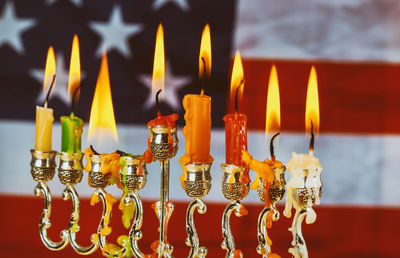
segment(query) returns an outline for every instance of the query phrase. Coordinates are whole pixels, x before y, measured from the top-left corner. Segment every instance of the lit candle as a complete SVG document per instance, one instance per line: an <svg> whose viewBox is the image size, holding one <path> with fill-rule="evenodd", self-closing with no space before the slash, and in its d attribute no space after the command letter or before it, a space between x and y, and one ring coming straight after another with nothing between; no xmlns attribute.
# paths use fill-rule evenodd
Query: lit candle
<svg viewBox="0 0 400 258"><path fill-rule="evenodd" d="M244 161L252 170L256 172L256 177L251 185L251 189L255 190L259 188L262 180L264 191L265 206L269 207L271 203L270 202L269 189L275 178L275 172L274 174L275 168L284 169L283 163L275 159L273 144L273 141L279 134L281 120L280 115L280 100L278 78L276 68L273 64L270 74L267 97L266 114L266 122L265 131L266 139L272 133L278 133L273 137L271 139L270 144L271 160L265 159L263 162L255 160L247 151L242 151L243 155L242 157ZM280 171L277 170L278 176L280 176Z"/></svg>
<svg viewBox="0 0 400 258"><path fill-rule="evenodd" d="M92 144L99 152L111 152L111 149L115 150L115 146L118 142L118 137L114 113L109 75L107 56L104 51L102 58L101 64L91 108L89 124L88 139L88 144ZM111 184L117 183L118 187L122 189L119 179L119 171L121 167L119 161L120 155L114 151L110 154L106 153L99 154L101 155L101 174L111 174L110 183ZM88 173L91 169L89 159L90 155L98 154L93 147L85 149L85 155L87 162L85 169Z"/></svg>
<svg viewBox="0 0 400 258"><path fill-rule="evenodd" d="M81 154L81 136L84 124L83 120L78 117L74 116L74 111L75 101L78 99L80 91L80 67L79 48L79 44L77 35L74 35L71 54L70 69L68 87L68 92L71 99L71 112L70 116L63 116L60 118L62 127L62 134L61 151L69 154L76 153Z"/></svg>
<svg viewBox="0 0 400 258"><path fill-rule="evenodd" d="M196 94L188 94L183 97L183 106L186 112L184 117L186 124L183 129L183 133L185 140L186 152L179 160L183 170L180 180L183 188L185 188L186 172L185 164L194 163L209 163L213 161L213 159L210 154L211 126L211 97L204 95L204 88L202 87L200 95ZM211 71L211 51L210 28L208 23L203 30L199 58L199 78L204 82L209 79Z"/></svg>
<svg viewBox="0 0 400 258"><path fill-rule="evenodd" d="M44 107L36 106L36 121L35 144L35 151L47 152L51 151L52 145L52 125L54 120L53 113L53 109L47 107L48 101L49 96L51 91L54 84L56 67L54 51L51 45L48 50L46 63L44 76L43 89L43 93L49 86L49 89L45 100Z"/></svg>
<svg viewBox="0 0 400 258"><path fill-rule="evenodd" d="M290 179L287 185L286 203L284 213L286 217L291 217L291 209L293 205L296 210L300 208L293 198L295 190L300 188L316 189L315 194L311 195L315 198L315 204L320 204L320 199L319 190L322 185L320 175L322 171L322 167L317 157L314 156L314 134L319 132L320 117L319 114L319 106L318 89L316 72L314 66L311 69L308 85L306 105L306 116L305 118L306 132L311 134L311 139L308 154L298 154L294 152L287 165L286 165L291 175ZM307 224L315 222L316 216L315 211L309 208L306 218ZM312 204L312 198L308 199L307 207L311 208Z"/></svg>
<svg viewBox="0 0 400 258"><path fill-rule="evenodd" d="M175 124L176 120L179 118L178 114L173 113L173 114L162 116L160 109L159 100L160 93L163 100L164 94L163 94L165 75L165 64L164 41L164 33L162 24L159 24L157 31L155 49L153 70L152 83L152 94L156 93L157 117L146 124L148 128L156 126L165 126L170 128L168 140L169 144L173 142L171 135L171 131L175 129L176 125ZM150 149L150 141L148 141L148 148L143 155L143 160L147 163L151 163L153 160L153 155ZM139 164L139 169L141 170L141 164ZM172 151L172 143L171 145L171 153ZM141 174L141 171L138 172Z"/></svg>
<svg viewBox="0 0 400 258"><path fill-rule="evenodd" d="M225 136L226 158L226 164L232 164L238 166L247 167L240 179L241 183L249 183L250 179L248 175L248 169L246 164L242 158L242 150L247 151L247 115L238 112L238 105L242 98L244 85L244 73L239 51L236 51L231 79L230 102L233 103L233 99L235 99L235 112L228 114L223 117L225 124Z"/></svg>

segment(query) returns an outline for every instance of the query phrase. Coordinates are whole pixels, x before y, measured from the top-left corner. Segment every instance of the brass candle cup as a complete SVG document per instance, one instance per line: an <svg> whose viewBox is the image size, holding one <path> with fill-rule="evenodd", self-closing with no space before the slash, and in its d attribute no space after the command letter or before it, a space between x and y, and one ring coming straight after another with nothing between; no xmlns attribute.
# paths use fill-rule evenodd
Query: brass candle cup
<svg viewBox="0 0 400 258"><path fill-rule="evenodd" d="M58 169L58 176L62 184L67 185L74 185L80 182L82 178L83 175L82 170L83 166L82 162L83 154L79 153L67 154L69 153L63 152L58 153L58 154L60 158L60 161Z"/></svg>
<svg viewBox="0 0 400 258"><path fill-rule="evenodd" d="M293 197L296 203L300 206L304 208L306 208L309 201L310 199L312 205L317 204L319 204L319 199L321 198L322 194L322 187L308 187L306 188L295 188L293 192Z"/></svg>
<svg viewBox="0 0 400 258"><path fill-rule="evenodd" d="M286 180L285 179L285 171L286 169L283 165L282 167L276 168L273 169L275 178L269 189L269 194L271 203L274 204L281 200L283 197L285 193ZM263 180L264 179L260 178L260 185L258 189L257 188L257 193L260 200L260 201L265 202L265 190L263 186Z"/></svg>
<svg viewBox="0 0 400 258"><path fill-rule="evenodd" d="M89 177L89 186L96 188L104 188L109 184L109 180L111 176L111 173L103 174L101 171L102 164L102 160L101 155L89 155L89 160L87 161L91 163L91 169L88 174L89 174L88 179Z"/></svg>
<svg viewBox="0 0 400 258"><path fill-rule="evenodd" d="M126 156L120 157L125 160L126 166L125 174L124 175L121 169L120 172L120 181L123 187L130 191L136 192L142 189L145 185L147 181L147 174L148 174L145 161L141 162L140 163L140 158L143 157L138 155L138 156L131 157L133 156ZM141 168L142 174L139 174L139 164L142 163Z"/></svg>
<svg viewBox="0 0 400 258"><path fill-rule="evenodd" d="M167 160L175 156L177 152L178 148L178 143L177 130L175 126L175 128L171 128L167 126L153 126L149 127L150 135L150 149L154 157L158 160Z"/></svg>
<svg viewBox="0 0 400 258"><path fill-rule="evenodd" d="M245 172L245 167L238 166L230 164L221 164L222 173L222 182L221 180L222 187L222 191L225 198L231 201L240 201L248 195L250 184L244 184L240 182L240 176Z"/></svg>
<svg viewBox="0 0 400 258"><path fill-rule="evenodd" d="M31 174L33 178L36 182L47 182L53 179L55 173L56 163L55 159L57 152L55 151L43 152L32 149L31 152L32 157L30 165L31 165Z"/></svg>
<svg viewBox="0 0 400 258"><path fill-rule="evenodd" d="M192 163L184 165L187 171L186 178L184 182L186 187L185 188L186 194L190 197L195 198L199 198L203 197L208 194L211 187L211 177L210 170L212 163Z"/></svg>

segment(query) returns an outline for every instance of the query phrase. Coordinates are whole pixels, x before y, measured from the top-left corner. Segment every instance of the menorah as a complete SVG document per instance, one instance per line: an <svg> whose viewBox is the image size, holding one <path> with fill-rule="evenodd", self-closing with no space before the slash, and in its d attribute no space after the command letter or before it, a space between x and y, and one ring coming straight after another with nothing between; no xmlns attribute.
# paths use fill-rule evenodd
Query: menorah
<svg viewBox="0 0 400 258"><path fill-rule="evenodd" d="M60 251L69 244L79 254L86 255L94 253L99 247L104 255L108 257L149 257L141 252L138 246L138 241L143 237L141 232L143 213L142 203L138 191L145 187L147 172L145 163L141 161L141 155L136 156L121 154L120 158L124 163L124 168L119 171L120 180L125 192L123 200L123 205L134 205L133 221L128 236L120 240L121 247L117 248L108 244L106 237L111 231L108 227L111 213L112 197L103 189L109 184L110 174L101 174L102 162L101 156L96 154L89 155L90 168L89 175L89 185L95 189L91 201L95 203L101 201L103 205L103 210L97 231L91 235L91 246L82 246L77 242L76 234L79 230L80 204L79 196L74 186L81 181L83 172L82 154L70 154L56 151L44 152L32 150L31 173L34 180L38 183L35 189L36 196L44 195L44 208L39 223L39 231L43 244L52 251ZM152 154L160 163L161 171L160 198L154 207L159 220L159 239L154 250L154 257L172 257L173 247L167 240L168 222L172 215L174 208L173 204L169 199L169 160L175 156L177 152L178 141L176 129L166 126L150 126L149 148ZM295 205L296 211L291 230L293 234L293 246L289 251L296 257L309 257L301 228L304 217L309 217L305 222L312 223L315 219L315 214L311 206L318 203L321 195L321 187L308 182L312 180L318 181L321 169L309 167L301 169L303 183L308 181L303 187L293 187L296 177L291 170L292 177L289 183L287 198L291 200L287 205ZM194 211L204 215L207 209L201 198L209 192L211 185L211 178L210 173L211 163L193 163L185 165L187 172L185 183L187 196L194 198L187 208L186 217L187 244L190 248L188 257L206 257L208 248L200 246L194 222ZM249 185L241 182L240 177L245 172L245 167L228 164L221 164L222 176L221 186L223 195L230 202L226 207L222 216L222 236L223 240L221 246L226 252L226 257L243 257L241 251L235 248L235 244L230 225L230 218L232 213L239 217L247 214L246 208L239 202L248 195ZM47 182L53 179L56 169L56 156L59 156L58 176L60 181L66 187L63 193L63 200L72 199L73 208L68 227L60 232L61 241L55 242L48 238L47 230L50 226L51 202L51 195ZM285 166L274 169L274 180L269 189L270 205L265 207L259 215L257 230L258 241L257 252L263 257L267 257L271 253L270 242L267 233L269 215L273 221L279 220L279 213L275 207L276 202L283 198L285 191ZM257 191L261 201L265 201L265 190L262 182Z"/></svg>

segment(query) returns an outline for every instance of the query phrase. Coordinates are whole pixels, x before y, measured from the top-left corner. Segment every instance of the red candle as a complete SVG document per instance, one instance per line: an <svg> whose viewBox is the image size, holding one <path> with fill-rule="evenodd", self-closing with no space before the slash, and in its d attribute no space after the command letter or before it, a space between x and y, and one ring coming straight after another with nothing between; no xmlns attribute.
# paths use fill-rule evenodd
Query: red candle
<svg viewBox="0 0 400 258"><path fill-rule="evenodd" d="M244 81L243 79L244 77L243 68L239 52L237 51L235 56L231 80L231 89L230 94L231 104L233 101L231 100L235 99L235 112L225 115L223 119L225 123L225 136L226 158L226 164L233 164L233 165L246 167L245 173L240 178L241 183L249 183L250 179L248 175L248 168L247 164L243 161L242 156L242 150L247 150L247 115L238 112L238 101L240 103L243 92Z"/></svg>

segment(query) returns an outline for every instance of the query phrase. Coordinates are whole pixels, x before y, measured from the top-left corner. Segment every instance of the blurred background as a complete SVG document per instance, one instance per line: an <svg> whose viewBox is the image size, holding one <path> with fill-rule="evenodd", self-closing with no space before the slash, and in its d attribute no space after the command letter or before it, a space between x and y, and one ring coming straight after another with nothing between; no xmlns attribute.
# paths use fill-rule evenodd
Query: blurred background
<svg viewBox="0 0 400 258"><path fill-rule="evenodd" d="M322 0L318 1L300 0L218 0L113 0L0 0L0 190L1 212L0 257L48 257L56 254L61 257L78 257L70 246L56 253L47 250L40 241L38 225L44 201L33 194L35 184L30 175L30 149L34 148L35 126L35 105L42 105L42 88L47 49L52 45L56 55L57 77L49 106L54 109L53 150L60 150L61 136L59 117L70 113L70 100L67 93L68 75L73 34L79 35L82 77L80 98L75 113L85 121L81 148L87 148L87 127L102 51L107 49L113 103L119 138L118 149L141 155L147 148L148 129L145 124L156 116L156 109L151 92L151 78L156 30L160 21L164 25L166 72L165 101L160 105L164 114L179 113L179 152L171 162L170 197L177 207L171 219L168 234L176 257L186 257L189 249L185 244L185 211L190 199L181 187L178 179L182 172L178 159L186 152L182 130L184 125L182 99L185 94L199 92L198 59L202 29L207 22L211 27L212 71L205 93L212 98L212 127L211 154L214 158L211 174L213 178L211 191L204 199L208 206L207 214L195 216L201 244L209 248L209 257L225 257L222 249L221 216L227 202L220 191L221 165L225 161L224 116L227 111L230 76L235 51L239 50L243 59L245 82L243 101L239 109L248 115L248 150L257 160L270 158L264 130L268 80L271 66L276 65L279 81L281 104L281 135L275 149L277 159L287 164L293 151L303 153L308 151L309 138L305 134L304 124L307 83L311 65L315 66L318 78L321 125L314 151L323 167L323 193L320 206L315 207L318 217L314 224L302 226L310 257L399 257L395 247L400 239L396 231L399 227L400 181L400 118L400 2L393 0ZM232 225L237 247L241 249L246 257L256 257L257 236L256 229L258 215L263 206L254 190L242 201L250 214L240 218L232 217ZM139 192L144 202L143 238L139 244L144 252L150 253L150 244L157 239L158 220L149 206L159 198L159 163L148 165L149 174L147 186ZM90 206L89 202L93 189L87 186L87 172L77 188L81 201L81 229L77 239L88 246L90 235L96 230L101 214L102 205ZM72 203L61 199L63 186L56 177L48 184L54 197L49 234L56 242L59 238L59 231L67 227ZM273 242L272 250L284 257L290 257L288 251L292 237L289 228L292 220L282 216L268 232ZM114 230L109 238L112 243L120 234L127 234L121 223L119 210L115 204L111 225ZM106 190L119 199L123 191L111 185ZM278 207L283 212L284 199ZM256 173L250 172L252 180Z"/></svg>

